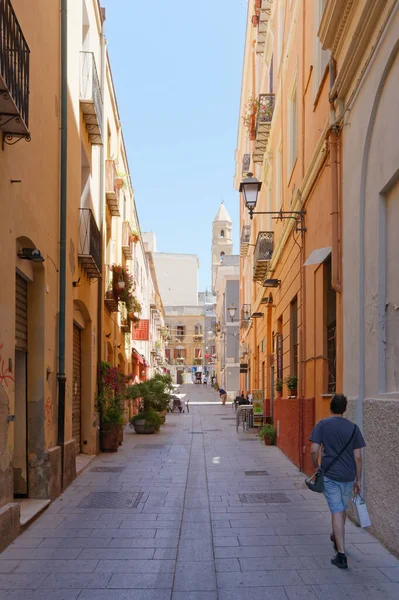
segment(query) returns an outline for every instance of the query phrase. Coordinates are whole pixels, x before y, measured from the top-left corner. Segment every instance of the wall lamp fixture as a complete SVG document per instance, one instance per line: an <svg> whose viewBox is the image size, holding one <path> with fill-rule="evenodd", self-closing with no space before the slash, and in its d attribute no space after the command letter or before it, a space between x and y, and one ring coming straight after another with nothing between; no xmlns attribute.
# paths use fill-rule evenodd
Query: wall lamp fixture
<svg viewBox="0 0 399 600"><path fill-rule="evenodd" d="M239 191L243 194L244 202L249 212L250 219L252 220L254 214L261 215L273 215L273 218L277 220L290 219L294 219L296 223L296 231L306 232L304 225L304 216L307 212L302 209L299 211L283 211L282 209L279 211L255 211L256 206L260 189L261 189L262 183L254 177L252 173L248 173L246 178L240 183Z"/></svg>
<svg viewBox="0 0 399 600"><path fill-rule="evenodd" d="M277 279L266 279L263 284L263 287L272 288L277 288L281 284L281 280Z"/></svg>
<svg viewBox="0 0 399 600"><path fill-rule="evenodd" d="M33 262L41 263L45 261L44 257L42 255L40 250L36 248L22 248L18 253L18 257L22 259L29 260Z"/></svg>

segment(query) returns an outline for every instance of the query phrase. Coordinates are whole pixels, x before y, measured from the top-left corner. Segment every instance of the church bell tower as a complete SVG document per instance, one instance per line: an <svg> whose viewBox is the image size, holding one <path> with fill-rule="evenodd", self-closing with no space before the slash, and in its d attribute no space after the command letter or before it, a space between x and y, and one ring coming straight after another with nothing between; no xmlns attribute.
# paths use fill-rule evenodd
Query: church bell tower
<svg viewBox="0 0 399 600"><path fill-rule="evenodd" d="M212 247L212 290L215 291L217 268L222 262L224 256L229 256L233 254L232 227L232 222L225 206L222 202L216 215L213 222Z"/></svg>

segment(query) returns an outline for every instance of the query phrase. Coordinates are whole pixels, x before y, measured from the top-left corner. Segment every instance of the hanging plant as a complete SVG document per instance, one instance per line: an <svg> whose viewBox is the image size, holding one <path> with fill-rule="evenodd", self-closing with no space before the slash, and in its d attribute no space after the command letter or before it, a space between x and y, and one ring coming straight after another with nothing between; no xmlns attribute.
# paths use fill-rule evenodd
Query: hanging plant
<svg viewBox="0 0 399 600"><path fill-rule="evenodd" d="M259 102L257 98L251 97L247 102L242 120L244 125L249 132L252 126L254 126L256 121L255 117L258 111L259 106Z"/></svg>

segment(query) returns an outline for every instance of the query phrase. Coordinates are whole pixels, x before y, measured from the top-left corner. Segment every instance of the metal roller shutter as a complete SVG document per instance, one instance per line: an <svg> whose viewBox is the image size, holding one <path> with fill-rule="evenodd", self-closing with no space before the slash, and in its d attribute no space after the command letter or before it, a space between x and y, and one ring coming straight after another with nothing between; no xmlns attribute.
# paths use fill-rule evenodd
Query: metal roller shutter
<svg viewBox="0 0 399 600"><path fill-rule="evenodd" d="M72 422L72 437L75 439L76 451L79 454L81 446L81 330L74 323L73 330L73 399Z"/></svg>
<svg viewBox="0 0 399 600"><path fill-rule="evenodd" d="M15 320L16 326L15 334L16 338L16 349L27 352L28 348L27 329L28 331L28 316L27 287L27 281L17 274L16 275L16 316Z"/></svg>

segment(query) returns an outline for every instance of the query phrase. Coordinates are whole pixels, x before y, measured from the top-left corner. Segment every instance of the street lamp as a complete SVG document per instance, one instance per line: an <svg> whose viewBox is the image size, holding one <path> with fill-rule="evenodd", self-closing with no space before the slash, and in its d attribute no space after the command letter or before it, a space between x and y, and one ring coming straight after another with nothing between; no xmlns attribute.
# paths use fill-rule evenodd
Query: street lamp
<svg viewBox="0 0 399 600"><path fill-rule="evenodd" d="M230 316L231 322L233 322L237 309L234 305L233 303L229 306L228 311Z"/></svg>
<svg viewBox="0 0 399 600"><path fill-rule="evenodd" d="M255 212L258 196L262 183L254 177L252 173L248 173L246 178L240 183L239 191L243 194L244 202L249 212L250 219L252 220L254 214L265 215L273 215L272 218L281 220L286 219L294 219L296 223L296 231L304 232L307 230L304 226L304 216L306 212L303 208L298 211L284 211L281 209L278 211Z"/></svg>
<svg viewBox="0 0 399 600"><path fill-rule="evenodd" d="M262 185L262 183L255 178L252 173L248 173L246 178L241 182L239 190L243 195L245 204L248 209L251 213L255 208L257 203L258 195Z"/></svg>

